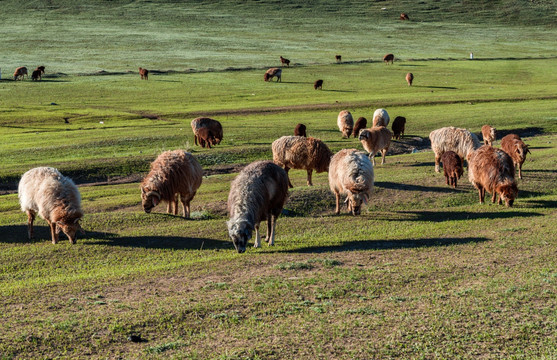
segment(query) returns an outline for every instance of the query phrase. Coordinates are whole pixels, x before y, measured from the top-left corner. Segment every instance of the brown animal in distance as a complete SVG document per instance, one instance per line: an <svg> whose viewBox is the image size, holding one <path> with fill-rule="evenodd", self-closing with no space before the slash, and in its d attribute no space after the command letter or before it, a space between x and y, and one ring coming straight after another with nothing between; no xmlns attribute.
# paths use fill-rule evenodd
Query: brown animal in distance
<svg viewBox="0 0 557 360"><path fill-rule="evenodd" d="M280 55L280 60L282 65L287 65L285 66L289 67L290 61L289 59L284 58L281 56Z"/></svg>
<svg viewBox="0 0 557 360"><path fill-rule="evenodd" d="M400 16L400 20L409 20L409 16L405 13L401 13Z"/></svg>
<svg viewBox="0 0 557 360"><path fill-rule="evenodd" d="M322 90L323 80L319 79L320 80L316 80L314 84L314 88L315 90L319 89Z"/></svg>
<svg viewBox="0 0 557 360"><path fill-rule="evenodd" d="M413 81L414 77L415 76L411 73L407 73L406 78L406 80L409 86L412 86Z"/></svg>
<svg viewBox="0 0 557 360"><path fill-rule="evenodd" d="M446 184L455 188L457 187L457 181L463 174L463 165L462 160L459 155L452 151L447 151L442 155L441 160L443 167L444 175L446 180Z"/></svg>
<svg viewBox="0 0 557 360"><path fill-rule="evenodd" d="M336 55L335 58L337 63L340 63L342 60L342 56L340 55Z"/></svg>
<svg viewBox="0 0 557 360"><path fill-rule="evenodd" d="M16 68L16 69L13 75L14 77L14 81L19 79L24 80L26 74L27 75L28 75L28 71L26 67L24 66Z"/></svg>
<svg viewBox="0 0 557 360"><path fill-rule="evenodd" d="M139 73L141 77L142 80L148 80L148 76L149 72L148 70L141 67L139 67Z"/></svg>
<svg viewBox="0 0 557 360"><path fill-rule="evenodd" d="M394 55L392 54L387 54L383 57L383 61L387 64L390 62L392 65L394 61Z"/></svg>
<svg viewBox="0 0 557 360"><path fill-rule="evenodd" d="M303 124L299 123L300 124L297 124L294 130L294 136L300 136L307 137L306 128L307 127Z"/></svg>
<svg viewBox="0 0 557 360"><path fill-rule="evenodd" d="M367 119L364 117L359 117L356 122L353 129L353 136L354 138L358 137L359 133L361 130L366 128L367 126Z"/></svg>

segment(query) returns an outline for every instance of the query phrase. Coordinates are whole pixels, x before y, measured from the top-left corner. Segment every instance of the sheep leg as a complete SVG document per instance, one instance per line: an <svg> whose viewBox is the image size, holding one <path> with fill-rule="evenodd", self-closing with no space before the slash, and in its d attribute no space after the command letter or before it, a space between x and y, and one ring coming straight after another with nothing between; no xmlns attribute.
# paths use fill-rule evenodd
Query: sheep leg
<svg viewBox="0 0 557 360"><path fill-rule="evenodd" d="M382 160L381 164L382 166L385 162L385 158L387 151L387 149L383 149L382 151L381 149L382 155Z"/></svg>
<svg viewBox="0 0 557 360"><path fill-rule="evenodd" d="M56 228L57 227L56 222L51 222L49 219L48 222L51 232L52 243L55 244L57 243L59 238L57 233Z"/></svg>
<svg viewBox="0 0 557 360"><path fill-rule="evenodd" d="M480 205L484 203L484 199L485 193L483 188L481 187L478 188L479 194Z"/></svg>
<svg viewBox="0 0 557 360"><path fill-rule="evenodd" d="M492 198L492 203L495 203L497 195L497 192L495 190L494 188Z"/></svg>
<svg viewBox="0 0 557 360"><path fill-rule="evenodd" d="M168 214L172 214L172 207L173 201L171 200L172 201L168 201L167 206L167 212Z"/></svg>
<svg viewBox="0 0 557 360"><path fill-rule="evenodd" d="M260 223L259 223L255 225L255 227L256 237L254 247L256 248L260 248L261 246L261 239L259 229Z"/></svg>
<svg viewBox="0 0 557 360"><path fill-rule="evenodd" d="M198 141L196 140L198 140L197 135L194 135L194 142L196 146L198 145Z"/></svg>
<svg viewBox="0 0 557 360"><path fill-rule="evenodd" d="M308 186L313 186L312 181L312 170L310 169L311 170L307 170L307 182Z"/></svg>
<svg viewBox="0 0 557 360"><path fill-rule="evenodd" d="M289 178L289 175L288 175L290 168L287 166L285 166L284 169L286 173L288 178L289 188L293 188L293 186Z"/></svg>
<svg viewBox="0 0 557 360"><path fill-rule="evenodd" d="M335 192L336 202L336 207L335 214L338 215L340 214L340 194L339 192Z"/></svg>
<svg viewBox="0 0 557 360"><path fill-rule="evenodd" d="M521 170L522 164L520 163L516 164L518 165L517 168L518 166L519 177L518 175L519 179L522 179L522 174Z"/></svg>
<svg viewBox="0 0 557 360"><path fill-rule="evenodd" d="M27 211L28 219L28 236L29 240L33 239L34 238L34 234L33 223L36 215L34 211L30 210Z"/></svg>
<svg viewBox="0 0 557 360"><path fill-rule="evenodd" d="M436 154L435 157L435 172L439 173L440 171L440 156Z"/></svg>
<svg viewBox="0 0 557 360"><path fill-rule="evenodd" d="M184 194L181 194L181 198L182 208L184 216L184 218L190 218L190 203L193 198L195 195L195 193L188 197L184 196Z"/></svg>
<svg viewBox="0 0 557 360"><path fill-rule="evenodd" d="M178 214L178 198L179 194L175 194L175 196L173 200L173 214L176 215Z"/></svg>
<svg viewBox="0 0 557 360"><path fill-rule="evenodd" d="M375 159L375 154L374 152L370 152L369 155L370 160L371 160L374 167L375 167L376 164Z"/></svg>

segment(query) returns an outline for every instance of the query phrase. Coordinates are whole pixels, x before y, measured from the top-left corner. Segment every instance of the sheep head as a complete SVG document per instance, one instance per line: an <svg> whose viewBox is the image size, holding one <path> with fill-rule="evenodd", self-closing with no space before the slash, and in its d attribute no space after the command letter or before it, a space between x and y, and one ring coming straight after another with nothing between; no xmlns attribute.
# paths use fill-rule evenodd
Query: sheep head
<svg viewBox="0 0 557 360"><path fill-rule="evenodd" d="M505 184L497 186L496 192L499 193L500 197L499 200L499 204L501 204L501 201L505 201L505 205L508 207L512 207L514 202L514 199L517 197L518 193L518 189L516 183L512 182L514 183L506 184Z"/></svg>
<svg viewBox="0 0 557 360"><path fill-rule="evenodd" d="M158 192L150 190L146 188L142 187L141 189L142 193L141 192L142 204L143 208L146 213L150 213L152 209L153 208L159 204L161 199L161 195Z"/></svg>
<svg viewBox="0 0 557 360"><path fill-rule="evenodd" d="M364 141L370 137L370 135L369 130L366 129L362 129L359 134L358 140L359 139L360 141Z"/></svg>
<svg viewBox="0 0 557 360"><path fill-rule="evenodd" d="M345 202L347 205L348 210L355 216L360 215L362 202L366 204L367 204L368 199L368 195L367 193L359 192L354 192L348 191L348 194L346 199Z"/></svg>
<svg viewBox="0 0 557 360"><path fill-rule="evenodd" d="M238 253L245 253L248 242L251 239L254 228L249 222L245 221L234 221L230 220L227 223L230 238L232 239L234 246Z"/></svg>
<svg viewBox="0 0 557 360"><path fill-rule="evenodd" d="M61 230L68 238L71 244L76 244L76 235L78 231L82 234L84 234L84 231L80 224L80 221L83 215L80 211L68 214L64 217L56 222L56 233L59 234Z"/></svg>

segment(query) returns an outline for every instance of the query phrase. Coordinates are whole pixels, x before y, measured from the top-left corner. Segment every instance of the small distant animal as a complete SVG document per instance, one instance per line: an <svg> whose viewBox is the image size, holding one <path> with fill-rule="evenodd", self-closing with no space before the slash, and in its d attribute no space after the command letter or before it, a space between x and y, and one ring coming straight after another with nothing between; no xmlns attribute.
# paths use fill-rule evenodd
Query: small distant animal
<svg viewBox="0 0 557 360"><path fill-rule="evenodd" d="M42 79L42 75L45 73L45 66L38 66L32 73L32 80L35 81L40 80Z"/></svg>
<svg viewBox="0 0 557 360"><path fill-rule="evenodd" d="M352 133L354 125L354 123L352 115L348 110L341 110L337 118L337 125L340 131L342 132L343 138L349 138Z"/></svg>
<svg viewBox="0 0 557 360"><path fill-rule="evenodd" d="M276 75L277 79L276 82L282 82L281 78L282 70L283 69L277 68L271 68L267 70L264 75L264 81L271 81Z"/></svg>
<svg viewBox="0 0 557 360"><path fill-rule="evenodd" d="M358 137L359 133L361 130L366 128L367 126L367 120L365 117L361 117L359 118L358 118L354 126L353 131L353 136L354 138Z"/></svg>
<svg viewBox="0 0 557 360"><path fill-rule="evenodd" d="M336 58L336 62L339 63L342 61L342 56L340 55L336 55L335 58Z"/></svg>
<svg viewBox="0 0 557 360"><path fill-rule="evenodd" d="M412 86L413 81L414 77L415 76L411 73L407 73L406 78L406 80L409 86Z"/></svg>
<svg viewBox="0 0 557 360"><path fill-rule="evenodd" d="M316 80L314 84L314 88L315 90L319 89L322 90L323 80L319 79L320 80Z"/></svg>
<svg viewBox="0 0 557 360"><path fill-rule="evenodd" d="M300 136L307 137L306 130L306 126L303 124L300 123L296 125L294 132L294 136Z"/></svg>
<svg viewBox="0 0 557 360"><path fill-rule="evenodd" d="M409 16L407 14L403 13L401 13L400 16L400 20L409 20Z"/></svg>
<svg viewBox="0 0 557 360"><path fill-rule="evenodd" d="M501 142L501 146L502 150L506 152L510 156L513 161L515 168L518 168L519 175L519 179L522 179L522 173L521 168L526 159L526 154L531 153L529 149L529 145L526 145L517 134L509 134L502 138Z"/></svg>
<svg viewBox="0 0 557 360"><path fill-rule="evenodd" d="M383 57L383 61L387 64L390 62L392 65L394 61L394 55L392 54L387 54Z"/></svg>
<svg viewBox="0 0 557 360"><path fill-rule="evenodd" d="M280 55L280 60L282 65L287 65L285 66L289 67L290 61L289 59L284 58L281 56Z"/></svg>
<svg viewBox="0 0 557 360"><path fill-rule="evenodd" d="M212 145L213 146L220 144L223 138L223 129L221 124L219 121L206 117L199 117L191 120L191 125L192 131L194 135L194 141L195 145L199 145L203 147L208 144L210 149Z"/></svg>
<svg viewBox="0 0 557 360"><path fill-rule="evenodd" d="M148 76L149 72L148 70L141 67L139 67L139 73L141 77L142 80L148 80Z"/></svg>
<svg viewBox="0 0 557 360"><path fill-rule="evenodd" d="M393 138L398 140L402 138L404 134L405 130L406 118L401 116L397 116L394 120L392 124Z"/></svg>
<svg viewBox="0 0 557 360"><path fill-rule="evenodd" d="M457 187L457 181L463 174L463 168L462 159L455 152L451 151L447 151L442 155L441 160L443 167L444 175L446 180L446 184L455 188Z"/></svg>
<svg viewBox="0 0 557 360"><path fill-rule="evenodd" d="M26 74L27 75L28 75L28 71L26 67L24 66L16 68L16 69L13 75L14 77L14 81L19 79L24 80Z"/></svg>
<svg viewBox="0 0 557 360"><path fill-rule="evenodd" d="M484 145L487 145L492 146L492 145L496 138L496 129L488 125L484 125L481 129L484 142Z"/></svg>

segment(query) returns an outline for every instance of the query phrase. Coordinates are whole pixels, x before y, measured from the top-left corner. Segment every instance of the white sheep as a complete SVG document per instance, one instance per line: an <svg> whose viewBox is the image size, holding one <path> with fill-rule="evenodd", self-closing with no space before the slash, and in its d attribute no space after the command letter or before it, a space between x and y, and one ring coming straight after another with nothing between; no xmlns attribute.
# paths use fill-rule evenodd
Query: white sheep
<svg viewBox="0 0 557 360"><path fill-rule="evenodd" d="M373 115L372 127L376 127L383 126L387 127L390 121L390 117L385 109L379 108L381 109L376 109Z"/></svg>
<svg viewBox="0 0 557 360"><path fill-rule="evenodd" d="M435 154L435 171L440 173L440 160L445 151L453 151L459 155L463 159L467 158L468 153L477 149L482 145L476 135L465 129L453 127L445 127L432 131L429 136L431 143L431 147Z"/></svg>
<svg viewBox="0 0 557 360"><path fill-rule="evenodd" d="M343 138L349 138L354 126L354 121L351 113L347 110L343 110L338 114L337 121L337 125L339 129L342 133L343 134Z"/></svg>
<svg viewBox="0 0 557 360"><path fill-rule="evenodd" d="M382 154L382 166L385 162L385 156L389 148L392 136L392 134L385 126L381 126L361 130L359 135L359 139L363 146L365 150L369 152L369 157L372 161L372 162L375 167L375 154L377 154L380 150Z"/></svg>
<svg viewBox="0 0 557 360"><path fill-rule="evenodd" d="M335 213L340 215L340 194L348 195L345 201L348 205L348 209L354 215L359 215L362 202L367 203L373 189L374 179L373 165L367 156L363 153L355 149L343 149L333 156L331 160L329 172L329 185L336 198L336 208Z"/></svg>
<svg viewBox="0 0 557 360"><path fill-rule="evenodd" d="M37 214L45 220L46 220L50 227L52 243L57 244L60 230L64 232L68 237L71 244L76 244L76 231L83 231L79 222L83 215L80 205L81 201L81 197L79 191L73 181L69 178L62 175L57 169L49 167L37 167L26 172L22 177L19 183L18 190L18 195L20 202L22 211L27 213L28 217L28 236L31 240L34 236L33 223Z"/></svg>
<svg viewBox="0 0 557 360"><path fill-rule="evenodd" d="M254 228L256 232L255 248L262 246L259 230L260 222L267 220L267 231L266 240L271 247L274 243L276 222L288 197L288 177L285 171L277 165L269 161L257 161L246 166L234 180L231 185L228 200L228 208L230 219L227 223L229 234L238 253L244 253L248 242L251 238Z"/></svg>

